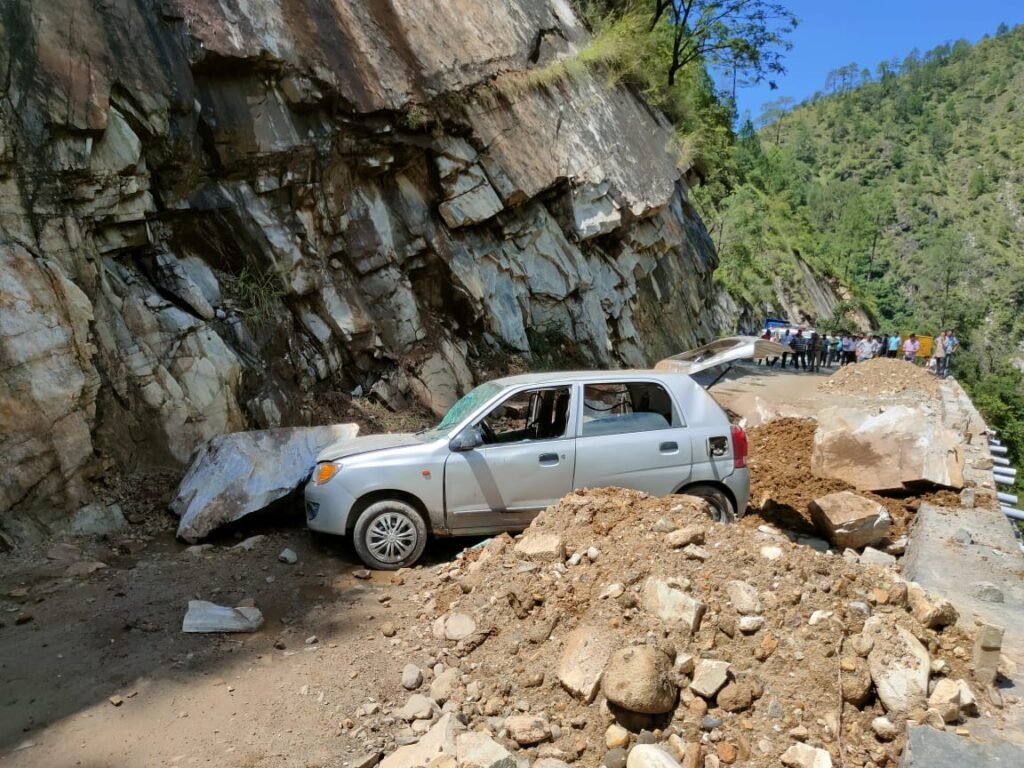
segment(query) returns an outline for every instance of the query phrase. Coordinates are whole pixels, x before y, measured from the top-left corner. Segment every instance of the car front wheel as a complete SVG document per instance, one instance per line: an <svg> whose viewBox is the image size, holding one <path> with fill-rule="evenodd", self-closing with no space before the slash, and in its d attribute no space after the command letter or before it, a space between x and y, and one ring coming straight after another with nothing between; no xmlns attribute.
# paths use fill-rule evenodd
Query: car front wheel
<svg viewBox="0 0 1024 768"><path fill-rule="evenodd" d="M701 498L708 503L713 521L725 523L733 523L737 519L734 505L725 492L712 486L706 485L698 485L683 490L684 494Z"/></svg>
<svg viewBox="0 0 1024 768"><path fill-rule="evenodd" d="M398 500L385 500L370 504L358 517L353 532L353 543L359 557L366 566L379 570L395 570L413 565L422 556L427 540L427 527L422 517L411 504Z"/></svg>

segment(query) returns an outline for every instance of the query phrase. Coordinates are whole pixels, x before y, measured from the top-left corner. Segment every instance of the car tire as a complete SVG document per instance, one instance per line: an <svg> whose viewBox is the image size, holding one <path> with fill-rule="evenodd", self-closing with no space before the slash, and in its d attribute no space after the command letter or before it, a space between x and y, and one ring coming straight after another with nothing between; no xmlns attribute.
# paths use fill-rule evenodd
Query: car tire
<svg viewBox="0 0 1024 768"><path fill-rule="evenodd" d="M683 490L684 494L701 498L707 502L710 508L712 519L717 522L728 523L734 523L737 519L736 510L729 496L721 489L708 485L697 485Z"/></svg>
<svg viewBox="0 0 1024 768"><path fill-rule="evenodd" d="M367 506L358 516L353 531L353 545L359 557L367 567L377 570L395 570L413 565L422 556L427 540L427 525L415 507L404 501L394 499L375 502Z"/></svg>

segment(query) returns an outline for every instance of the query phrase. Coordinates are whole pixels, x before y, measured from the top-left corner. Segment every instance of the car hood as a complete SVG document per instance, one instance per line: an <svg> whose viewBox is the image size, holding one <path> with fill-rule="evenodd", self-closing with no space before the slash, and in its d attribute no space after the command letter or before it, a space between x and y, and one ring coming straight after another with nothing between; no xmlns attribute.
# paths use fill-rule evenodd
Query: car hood
<svg viewBox="0 0 1024 768"><path fill-rule="evenodd" d="M789 348L778 343L751 336L733 336L719 339L706 345L659 361L655 366L655 370L688 374L692 375L719 365L745 359L756 359L781 356L785 352L790 352Z"/></svg>
<svg viewBox="0 0 1024 768"><path fill-rule="evenodd" d="M396 434L383 434L363 436L338 441L332 444L319 453L316 462L335 461L349 456L387 449L422 444L421 440L413 433L398 433Z"/></svg>

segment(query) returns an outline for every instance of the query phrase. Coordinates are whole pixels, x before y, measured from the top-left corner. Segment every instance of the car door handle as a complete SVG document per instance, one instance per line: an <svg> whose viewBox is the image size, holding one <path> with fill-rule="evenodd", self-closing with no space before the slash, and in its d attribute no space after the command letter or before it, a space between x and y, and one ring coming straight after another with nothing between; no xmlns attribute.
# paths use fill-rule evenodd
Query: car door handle
<svg viewBox="0 0 1024 768"><path fill-rule="evenodd" d="M544 453L539 456L539 464L547 466L557 465L559 461L558 453Z"/></svg>
<svg viewBox="0 0 1024 768"><path fill-rule="evenodd" d="M678 443L673 441L663 442L660 445L659 450L663 453L669 453L678 451Z"/></svg>

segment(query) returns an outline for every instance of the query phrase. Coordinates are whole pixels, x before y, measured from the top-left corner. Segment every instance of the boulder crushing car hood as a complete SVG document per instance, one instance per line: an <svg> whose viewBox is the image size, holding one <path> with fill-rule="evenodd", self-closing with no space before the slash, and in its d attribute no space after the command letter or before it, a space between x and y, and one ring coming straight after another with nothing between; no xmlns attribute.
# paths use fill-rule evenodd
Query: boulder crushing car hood
<svg viewBox="0 0 1024 768"><path fill-rule="evenodd" d="M398 433L396 434L382 434L363 436L336 442L324 449L317 457L316 462L335 461L354 455L392 448L421 444L421 440L413 433Z"/></svg>
<svg viewBox="0 0 1024 768"><path fill-rule="evenodd" d="M791 350L776 342L768 341L752 336L734 336L718 339L706 345L659 361L653 368L658 371L683 373L690 375L721 365L745 359L757 359L771 357L778 357Z"/></svg>

